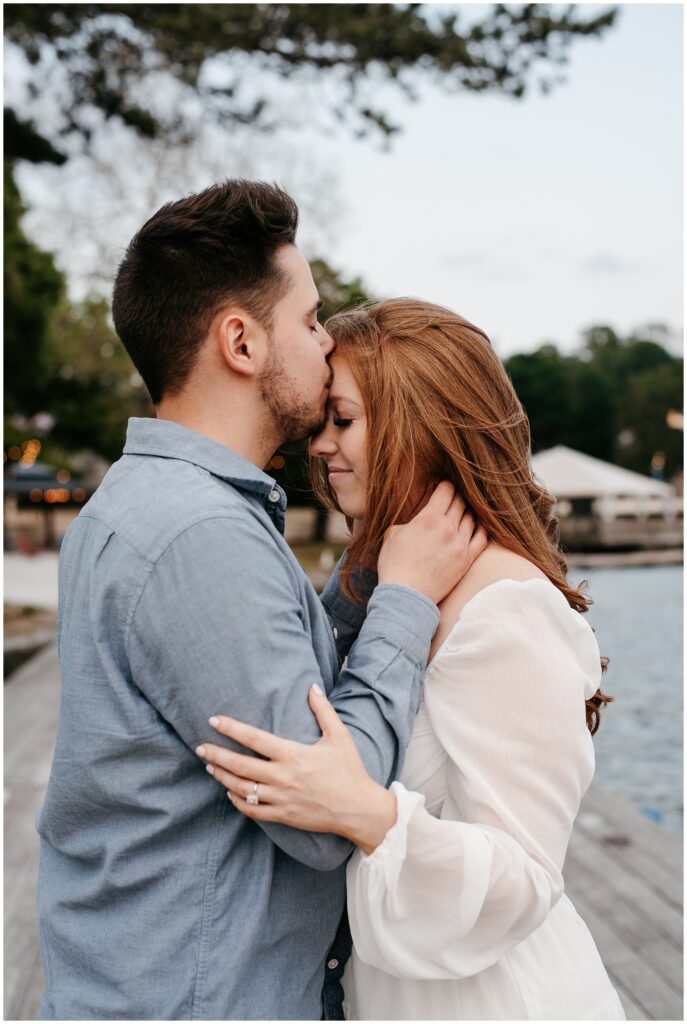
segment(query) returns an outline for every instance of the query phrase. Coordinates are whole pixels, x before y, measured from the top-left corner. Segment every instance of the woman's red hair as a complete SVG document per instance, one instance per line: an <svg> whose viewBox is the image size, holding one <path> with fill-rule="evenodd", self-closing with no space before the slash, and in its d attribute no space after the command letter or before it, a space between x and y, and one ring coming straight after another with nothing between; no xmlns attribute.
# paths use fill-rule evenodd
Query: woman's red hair
<svg viewBox="0 0 687 1024"><path fill-rule="evenodd" d="M417 506L418 480L428 483L450 480L492 539L536 565L564 595L572 608L584 614L592 601L567 581L567 563L558 545L558 524L554 513L555 499L533 477L530 464L531 444L529 423L508 376L484 332L450 310L418 299L403 298L370 304L338 314L329 320L326 328L336 341L337 353L345 356L364 400L368 425L368 488L364 529L353 537L340 581L347 595L357 597L351 566L374 568L387 528L412 516ZM339 508L321 459L310 459L314 492L327 507ZM599 726L601 707L613 699L599 691L587 703L587 725L593 734Z"/></svg>

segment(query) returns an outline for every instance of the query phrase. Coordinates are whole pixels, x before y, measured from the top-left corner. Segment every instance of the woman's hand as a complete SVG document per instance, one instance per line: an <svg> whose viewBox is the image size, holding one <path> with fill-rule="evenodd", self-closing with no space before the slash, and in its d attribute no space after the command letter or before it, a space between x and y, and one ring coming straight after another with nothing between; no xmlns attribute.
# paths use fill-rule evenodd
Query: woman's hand
<svg viewBox="0 0 687 1024"><path fill-rule="evenodd" d="M279 738L270 733L225 716L212 717L209 721L216 731L262 756L258 758L233 752L225 747L206 743L196 748L196 753L207 762L207 770L229 791L228 795L236 809L254 820L277 822L310 831L335 833L347 837L369 854L379 845L396 819L396 798L369 777L348 730L318 686L312 686L309 692L309 703L322 731L322 738L314 744L304 744Z"/></svg>

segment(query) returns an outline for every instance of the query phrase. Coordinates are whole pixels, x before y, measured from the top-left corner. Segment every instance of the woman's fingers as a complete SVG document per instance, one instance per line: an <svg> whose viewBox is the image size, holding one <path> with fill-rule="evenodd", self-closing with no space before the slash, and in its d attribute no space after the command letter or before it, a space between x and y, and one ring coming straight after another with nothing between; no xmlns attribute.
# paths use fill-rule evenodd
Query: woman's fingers
<svg viewBox="0 0 687 1024"><path fill-rule="evenodd" d="M474 559L484 551L487 546L489 538L487 532L483 526L479 525L473 534L468 546L468 554L471 559Z"/></svg>
<svg viewBox="0 0 687 1024"><path fill-rule="evenodd" d="M212 777L232 793L244 800L255 791L256 780L239 777L228 771L209 763L207 770ZM278 803L280 790L267 784L258 782L257 794L259 802L270 804Z"/></svg>
<svg viewBox="0 0 687 1024"><path fill-rule="evenodd" d="M228 790L227 796L235 808L245 816L257 821L281 821L283 824L283 812L281 808L268 803L255 805L246 803L244 799Z"/></svg>
<svg viewBox="0 0 687 1024"><path fill-rule="evenodd" d="M339 717L336 711L318 685L314 684L309 688L308 698L309 704L319 724L323 737L331 736L342 730L347 731L345 726Z"/></svg>
<svg viewBox="0 0 687 1024"><path fill-rule="evenodd" d="M217 731L223 735L234 740L243 746L266 757L273 758L282 757L293 747L293 742L276 737L270 733L226 716L214 716L209 719L209 724Z"/></svg>
<svg viewBox="0 0 687 1024"><path fill-rule="evenodd" d="M466 512L462 517L458 529L458 533L466 547L467 547L476 527L476 522L474 517L471 512Z"/></svg>
<svg viewBox="0 0 687 1024"><path fill-rule="evenodd" d="M456 491L447 512L447 517L452 520L457 528L458 528L464 517L466 507L465 502L461 495Z"/></svg>
<svg viewBox="0 0 687 1024"><path fill-rule="evenodd" d="M450 507L455 491L454 487L449 481L442 481L437 485L427 503L422 511L431 511L440 513L446 515Z"/></svg>
<svg viewBox="0 0 687 1024"><path fill-rule="evenodd" d="M276 770L272 763L247 755L239 754L225 747L206 743L196 748L196 754L204 760L237 776L245 778L251 778L256 781L267 783L276 783Z"/></svg>

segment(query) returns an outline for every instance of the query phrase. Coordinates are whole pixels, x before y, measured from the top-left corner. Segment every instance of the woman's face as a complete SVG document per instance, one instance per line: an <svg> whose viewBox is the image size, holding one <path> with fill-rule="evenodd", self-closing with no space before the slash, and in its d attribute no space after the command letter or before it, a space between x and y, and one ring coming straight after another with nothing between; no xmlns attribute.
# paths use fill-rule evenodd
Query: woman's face
<svg viewBox="0 0 687 1024"><path fill-rule="evenodd" d="M311 455L325 460L328 470L329 482L336 495L339 506L346 515L356 519L363 519L366 507L367 483L367 423L363 400L344 355L336 354L330 360L333 376L327 407L327 418L325 427L311 438L309 449Z"/></svg>

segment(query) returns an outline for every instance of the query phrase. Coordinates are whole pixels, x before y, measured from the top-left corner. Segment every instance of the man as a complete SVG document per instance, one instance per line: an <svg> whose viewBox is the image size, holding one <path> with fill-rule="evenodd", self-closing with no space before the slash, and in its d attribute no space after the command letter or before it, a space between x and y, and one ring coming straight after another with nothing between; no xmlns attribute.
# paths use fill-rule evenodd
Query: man
<svg viewBox="0 0 687 1024"><path fill-rule="evenodd" d="M439 491L441 509L392 532L389 570L364 609L343 600L334 576L320 602L283 538L285 496L262 469L280 443L312 433L322 422L331 374L326 359L334 344L317 322L318 295L307 263L295 246L297 208L282 190L260 183L229 181L161 208L132 240L117 275L113 303L114 324L156 404L157 420L132 419L123 454L66 535L60 558L59 648L62 682L60 726L47 798L38 823L42 842L38 914L47 987L41 1013L49 1019L320 1019L324 974L341 968L336 957L326 958L344 907L345 862L351 847L339 837L255 823L236 812L193 751L209 734L208 717L220 711L292 739L315 741L319 734L306 698L311 683L321 684L349 728L370 775L387 785L399 772L418 703L421 678L438 615L436 605L467 568L467 555L458 538L450 495Z"/></svg>

